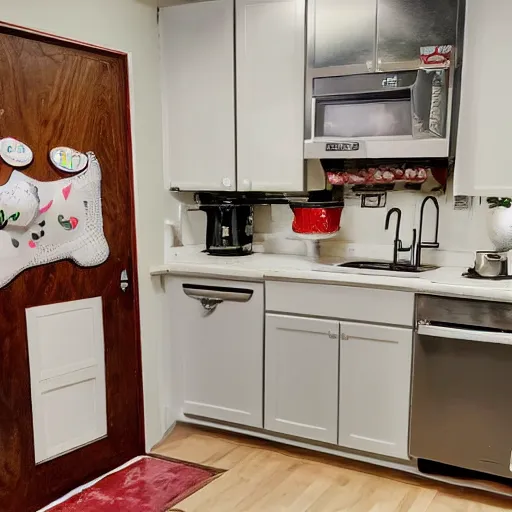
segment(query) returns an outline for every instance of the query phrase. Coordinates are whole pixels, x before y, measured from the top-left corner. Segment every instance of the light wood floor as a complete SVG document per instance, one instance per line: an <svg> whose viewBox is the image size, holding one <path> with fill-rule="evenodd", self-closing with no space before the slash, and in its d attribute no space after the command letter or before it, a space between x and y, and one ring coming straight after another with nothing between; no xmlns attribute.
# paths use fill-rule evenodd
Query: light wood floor
<svg viewBox="0 0 512 512"><path fill-rule="evenodd" d="M227 470L211 483L176 506L173 510L189 512L337 512L495 512L512 509L512 500L500 499L477 492L457 489L393 471L342 459L292 449L244 437L179 424L165 440L155 447L154 452L169 457Z"/></svg>

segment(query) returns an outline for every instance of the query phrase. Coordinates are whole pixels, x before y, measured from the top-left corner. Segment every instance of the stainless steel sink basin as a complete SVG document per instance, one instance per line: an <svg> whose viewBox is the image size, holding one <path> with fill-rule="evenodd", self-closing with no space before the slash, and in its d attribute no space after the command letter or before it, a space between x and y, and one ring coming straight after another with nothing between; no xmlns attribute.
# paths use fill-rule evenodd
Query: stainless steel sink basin
<svg viewBox="0 0 512 512"><path fill-rule="evenodd" d="M369 261L353 261L335 265L338 267L344 268L363 269L388 271L410 273L415 273L428 271L437 269L438 267L431 265L422 265L419 267L412 266L404 263L400 263L394 264L391 262Z"/></svg>

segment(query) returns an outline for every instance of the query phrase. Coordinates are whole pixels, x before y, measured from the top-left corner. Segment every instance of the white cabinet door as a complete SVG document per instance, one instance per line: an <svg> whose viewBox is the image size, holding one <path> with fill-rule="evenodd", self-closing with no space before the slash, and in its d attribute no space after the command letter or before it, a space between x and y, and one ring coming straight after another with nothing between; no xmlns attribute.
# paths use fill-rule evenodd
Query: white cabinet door
<svg viewBox="0 0 512 512"><path fill-rule="evenodd" d="M266 318L265 351L265 428L277 432L335 444L337 440L339 326L337 321L268 314Z"/></svg>
<svg viewBox="0 0 512 512"><path fill-rule="evenodd" d="M236 0L236 83L237 105L237 162L238 190L269 191L302 191L304 187L303 132L304 118L305 28L305 0Z"/></svg>
<svg viewBox="0 0 512 512"><path fill-rule="evenodd" d="M508 0L471 0L466 3L466 14L461 99L455 167L455 194L482 196L512 196L512 173L509 163L509 148L512 137L512 98L510 90L512 79L512 68L509 64L512 39L510 32L510 21L512 17L512 3Z"/></svg>
<svg viewBox="0 0 512 512"><path fill-rule="evenodd" d="M264 320L263 284L203 279L172 279L170 290L172 299L171 310L171 342L179 344L182 363L183 413L261 428L263 424L263 327Z"/></svg>
<svg viewBox="0 0 512 512"><path fill-rule="evenodd" d="M342 322L340 326L341 347L340 352L340 399L339 422L339 444L345 447L404 459L408 459L408 445L412 336L412 329Z"/></svg>
<svg viewBox="0 0 512 512"><path fill-rule="evenodd" d="M236 190L235 164L234 111L234 11L233 0L212 0L201 2L193 2L160 9L160 40L161 44L164 152L164 167L168 186L182 190Z"/></svg>

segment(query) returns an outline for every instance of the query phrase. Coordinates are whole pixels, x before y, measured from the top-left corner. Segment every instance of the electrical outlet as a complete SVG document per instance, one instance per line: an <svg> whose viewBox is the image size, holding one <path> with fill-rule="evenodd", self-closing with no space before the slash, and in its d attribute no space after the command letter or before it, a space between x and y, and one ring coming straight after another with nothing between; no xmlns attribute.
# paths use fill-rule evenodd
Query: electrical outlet
<svg viewBox="0 0 512 512"><path fill-rule="evenodd" d="M469 210L471 208L473 199L471 196L455 195L454 198L453 209L459 211Z"/></svg>

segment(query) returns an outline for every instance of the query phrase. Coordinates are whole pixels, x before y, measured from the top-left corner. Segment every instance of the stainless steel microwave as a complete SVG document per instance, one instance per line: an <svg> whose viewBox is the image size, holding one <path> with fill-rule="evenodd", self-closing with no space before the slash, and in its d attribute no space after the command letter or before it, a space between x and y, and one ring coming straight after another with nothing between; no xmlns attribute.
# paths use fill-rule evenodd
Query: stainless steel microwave
<svg viewBox="0 0 512 512"><path fill-rule="evenodd" d="M310 114L307 118L305 149L305 158L401 158L448 157L450 149L450 136L453 90L450 68L401 71L392 73L375 73L359 75L318 77L313 79L309 108Z"/></svg>

